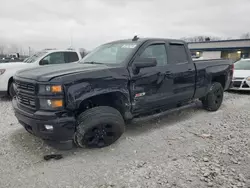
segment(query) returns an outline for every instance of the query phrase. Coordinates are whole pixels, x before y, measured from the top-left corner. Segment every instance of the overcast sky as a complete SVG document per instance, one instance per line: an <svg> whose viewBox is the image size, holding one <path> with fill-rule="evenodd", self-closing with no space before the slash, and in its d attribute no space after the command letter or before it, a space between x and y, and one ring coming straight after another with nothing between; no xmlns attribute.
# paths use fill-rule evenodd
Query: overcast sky
<svg viewBox="0 0 250 188"><path fill-rule="evenodd" d="M91 49L102 43L112 40L124 38L132 38L135 33L143 37L154 37L177 38L199 35L207 35L227 37L237 37L244 33L249 31L250 18L249 14L250 6L250 0L0 0L0 43L16 44L21 45L25 48L29 46L35 49L50 48L54 47L59 48L66 48L70 46L70 37L72 33L73 46L77 48L82 47L87 49Z"/></svg>

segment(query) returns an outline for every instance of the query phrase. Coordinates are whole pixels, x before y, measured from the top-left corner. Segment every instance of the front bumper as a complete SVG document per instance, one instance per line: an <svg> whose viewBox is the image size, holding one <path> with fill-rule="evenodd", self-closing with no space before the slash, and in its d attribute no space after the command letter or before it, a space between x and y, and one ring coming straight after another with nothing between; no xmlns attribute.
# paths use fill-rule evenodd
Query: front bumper
<svg viewBox="0 0 250 188"><path fill-rule="evenodd" d="M232 83L230 88L228 89L233 90L239 90L246 91L250 91L250 86L248 81L245 80L247 79L235 79L231 81L233 82Z"/></svg>
<svg viewBox="0 0 250 188"><path fill-rule="evenodd" d="M0 91L7 92L8 90L8 85L9 79L10 79L8 75L5 75L5 73L2 75L0 75Z"/></svg>
<svg viewBox="0 0 250 188"><path fill-rule="evenodd" d="M233 87L229 89L231 90L235 90L246 91L250 91L250 88L239 88Z"/></svg>
<svg viewBox="0 0 250 188"><path fill-rule="evenodd" d="M15 97L12 101L13 106L15 114L16 117L21 125L29 132L35 135L36 136L46 140L56 141L60 142L61 141L65 141L72 140L75 132L75 117L73 116L65 115L68 113L62 113L60 116L55 114L54 112L48 112L38 111L34 113L27 112L20 108L17 102L16 98ZM45 129L44 125L50 125L54 126L52 131L48 130Z"/></svg>

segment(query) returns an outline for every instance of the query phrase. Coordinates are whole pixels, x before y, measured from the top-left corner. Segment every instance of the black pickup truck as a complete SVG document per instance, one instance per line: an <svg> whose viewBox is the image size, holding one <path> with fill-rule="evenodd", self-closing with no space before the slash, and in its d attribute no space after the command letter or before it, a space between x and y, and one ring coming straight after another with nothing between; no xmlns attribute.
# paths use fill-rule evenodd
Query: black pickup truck
<svg viewBox="0 0 250 188"><path fill-rule="evenodd" d="M190 53L186 43L180 40L162 39L141 39L136 38L111 42L98 47L77 63L69 65L61 65L47 66L20 71L14 76L16 95L12 101L16 117L27 131L46 140L55 141L62 143L74 143L80 147L105 147L116 141L125 130L125 124L134 118L182 106L196 99L200 99L205 109L209 111L216 111L222 104L224 90L228 89L232 79L233 71L233 63L229 60L218 60L192 61Z"/></svg>

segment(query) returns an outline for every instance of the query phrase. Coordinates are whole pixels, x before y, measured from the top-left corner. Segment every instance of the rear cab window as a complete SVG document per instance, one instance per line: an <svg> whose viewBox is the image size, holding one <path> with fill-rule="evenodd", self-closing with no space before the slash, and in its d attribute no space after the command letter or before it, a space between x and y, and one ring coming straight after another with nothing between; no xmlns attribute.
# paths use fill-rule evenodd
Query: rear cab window
<svg viewBox="0 0 250 188"><path fill-rule="evenodd" d="M77 53L75 52L64 52L64 56L66 64L67 63L75 62L79 61L79 58Z"/></svg>

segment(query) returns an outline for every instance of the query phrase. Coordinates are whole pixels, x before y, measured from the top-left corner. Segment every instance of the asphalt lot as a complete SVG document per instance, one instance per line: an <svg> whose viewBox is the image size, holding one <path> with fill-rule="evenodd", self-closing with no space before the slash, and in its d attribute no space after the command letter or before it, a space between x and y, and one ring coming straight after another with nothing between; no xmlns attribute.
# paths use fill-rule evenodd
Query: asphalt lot
<svg viewBox="0 0 250 188"><path fill-rule="evenodd" d="M8 99L0 99L0 142L0 188L28 188L32 187L39 188L47 187L54 188L90 188L98 187L102 188L121 187L125 188L130 187L154 188L167 187L188 187L192 188L213 187L250 187L250 110L250 93L226 93L222 107L216 112L206 112L198 102L178 110L172 111L148 118L136 121L128 126L125 134L116 143L109 147L101 149L74 149L70 151L59 151L50 147L41 140L27 133L18 123L13 114L11 103ZM63 159L59 160L44 161L42 156L54 153L63 153Z"/></svg>

